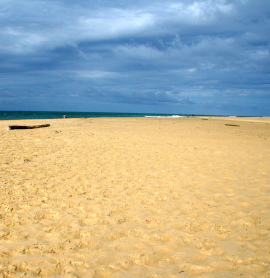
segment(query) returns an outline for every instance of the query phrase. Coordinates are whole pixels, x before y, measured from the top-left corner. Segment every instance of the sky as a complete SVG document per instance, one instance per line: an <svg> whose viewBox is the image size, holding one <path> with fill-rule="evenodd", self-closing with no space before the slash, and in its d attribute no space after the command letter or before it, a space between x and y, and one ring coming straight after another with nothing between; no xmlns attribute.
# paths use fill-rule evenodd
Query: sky
<svg viewBox="0 0 270 278"><path fill-rule="evenodd" d="M98 0L0 0L0 110L39 111L127 112L251 116L270 116L270 0L262 0L140 0Z"/></svg>

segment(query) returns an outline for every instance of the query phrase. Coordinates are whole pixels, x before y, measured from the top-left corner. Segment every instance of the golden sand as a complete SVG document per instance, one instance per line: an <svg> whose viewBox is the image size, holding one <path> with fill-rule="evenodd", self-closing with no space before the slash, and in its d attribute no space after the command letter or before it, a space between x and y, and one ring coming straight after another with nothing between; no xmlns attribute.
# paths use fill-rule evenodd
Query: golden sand
<svg viewBox="0 0 270 278"><path fill-rule="evenodd" d="M172 119L132 118L70 119L10 121L0 121L0 277L187 277L270 277L270 118L232 118L190 117ZM50 123L51 127L29 130L5 130L9 124L43 124ZM240 126L228 126L224 124L234 124Z"/></svg>

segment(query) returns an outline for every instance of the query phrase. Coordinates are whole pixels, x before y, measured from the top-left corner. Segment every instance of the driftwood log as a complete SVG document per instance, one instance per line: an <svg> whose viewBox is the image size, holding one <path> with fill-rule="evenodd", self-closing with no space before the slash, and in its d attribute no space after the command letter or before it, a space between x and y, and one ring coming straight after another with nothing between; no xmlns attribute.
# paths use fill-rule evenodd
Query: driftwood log
<svg viewBox="0 0 270 278"><path fill-rule="evenodd" d="M44 125L35 125L31 126L15 125L9 125L8 129L10 130L19 129L33 129L38 128L49 127L50 125L51 124L46 124Z"/></svg>
<svg viewBox="0 0 270 278"><path fill-rule="evenodd" d="M227 126L231 126L240 127L240 125L230 124L224 124Z"/></svg>

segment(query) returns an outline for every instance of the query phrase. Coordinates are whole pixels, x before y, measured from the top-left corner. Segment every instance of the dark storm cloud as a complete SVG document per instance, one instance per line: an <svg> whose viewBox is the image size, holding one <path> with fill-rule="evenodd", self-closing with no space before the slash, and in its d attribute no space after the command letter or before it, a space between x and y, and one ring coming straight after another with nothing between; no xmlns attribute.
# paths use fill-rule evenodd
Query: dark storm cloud
<svg viewBox="0 0 270 278"><path fill-rule="evenodd" d="M125 108L133 112L141 106L140 111L154 105L157 111L177 111L182 107L184 112L226 114L254 114L258 115L269 114L270 98L269 86L270 62L269 54L270 36L270 1L245 0L149 1L107 1L7 0L1 1L0 12L1 27L0 35L0 109L6 109L7 100L10 108L23 110L25 101L43 109L50 110L50 103L55 102L54 109L61 109L65 104L67 109L92 111L91 103L102 103L113 104L114 109L122 110L122 104L126 104ZM12 94L14 102L10 103ZM87 99L89 107L84 103ZM62 106L56 107L60 101ZM38 102L42 98L42 105Z"/></svg>

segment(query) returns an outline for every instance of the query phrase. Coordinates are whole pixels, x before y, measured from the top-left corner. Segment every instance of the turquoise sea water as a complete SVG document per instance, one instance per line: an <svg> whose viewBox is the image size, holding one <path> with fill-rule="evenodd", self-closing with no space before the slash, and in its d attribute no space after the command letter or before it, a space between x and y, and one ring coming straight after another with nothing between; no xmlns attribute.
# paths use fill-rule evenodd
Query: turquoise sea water
<svg viewBox="0 0 270 278"><path fill-rule="evenodd" d="M192 115L176 114L161 114L139 113L115 113L93 112L69 112L65 111L61 112L54 112L48 111L50 112L42 111L0 111L0 120L7 120L30 119L52 119L63 118L63 115L66 115L67 118L87 118L110 117L175 117L190 116Z"/></svg>

